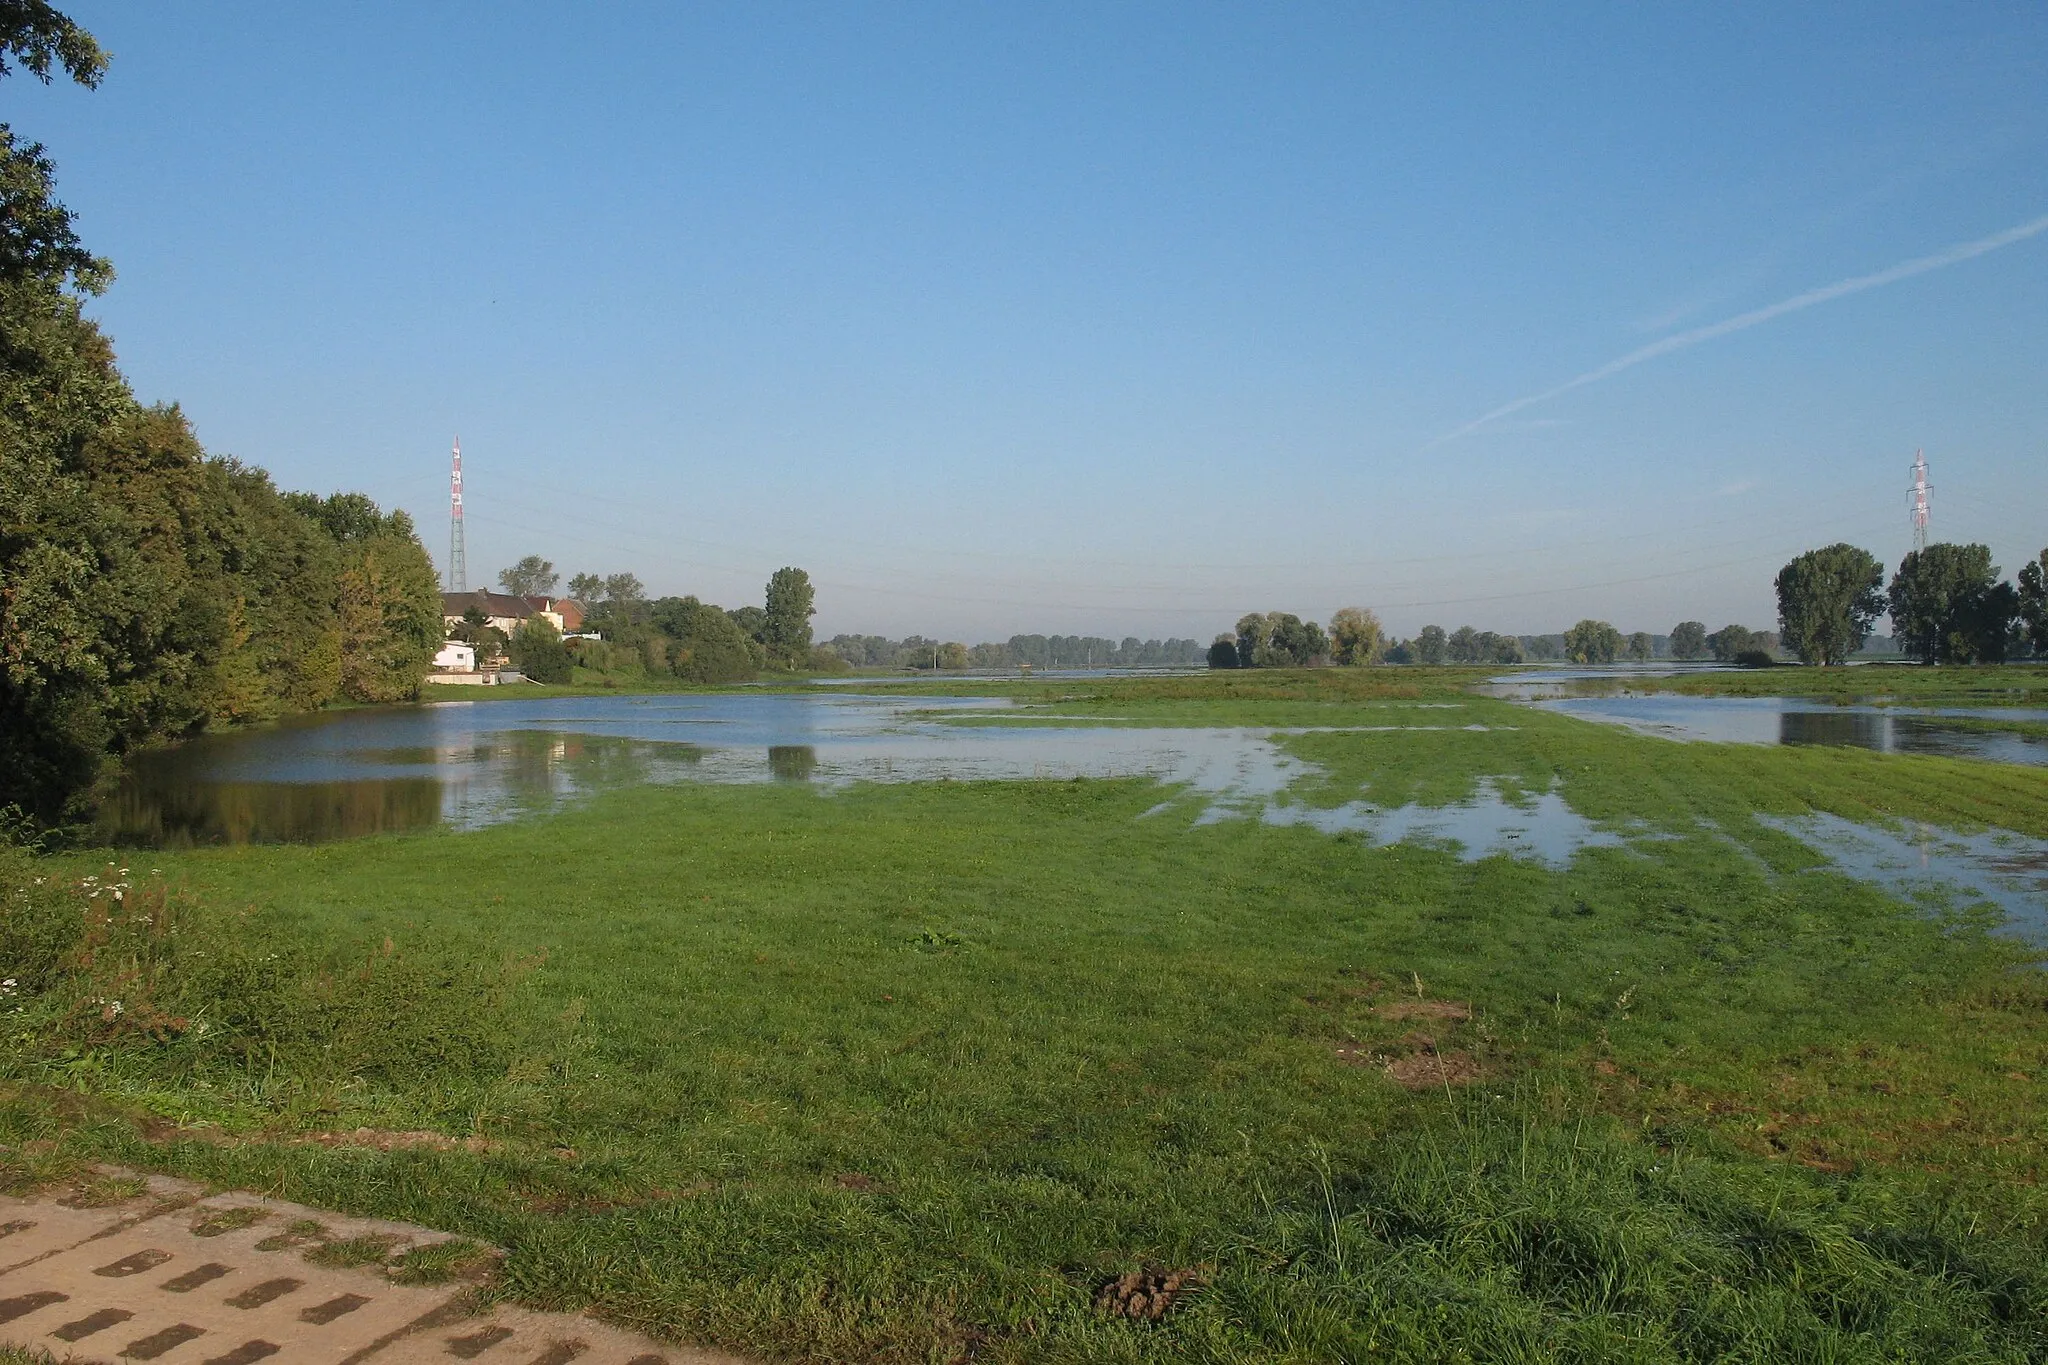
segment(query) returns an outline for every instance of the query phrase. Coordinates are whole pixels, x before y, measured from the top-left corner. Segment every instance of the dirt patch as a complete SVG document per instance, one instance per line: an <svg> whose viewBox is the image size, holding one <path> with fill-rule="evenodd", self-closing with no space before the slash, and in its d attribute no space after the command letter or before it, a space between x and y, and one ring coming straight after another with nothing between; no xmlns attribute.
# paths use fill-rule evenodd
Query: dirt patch
<svg viewBox="0 0 2048 1365"><path fill-rule="evenodd" d="M1094 1306L1098 1311L1109 1315L1144 1321L1158 1321L1177 1303L1201 1284L1199 1273L1192 1269L1161 1270L1149 1269L1127 1274L1109 1281L1099 1287L1094 1297Z"/></svg>
<svg viewBox="0 0 2048 1365"><path fill-rule="evenodd" d="M294 1141L334 1148L345 1147L366 1148L386 1152L404 1150L460 1151L481 1154L497 1150L501 1143L482 1137L457 1138L429 1131L394 1131L363 1127L347 1132L323 1132L304 1135Z"/></svg>
<svg viewBox="0 0 2048 1365"><path fill-rule="evenodd" d="M881 1188L881 1183L864 1173L846 1172L834 1176L834 1183L841 1188L858 1192L873 1192Z"/></svg>
<svg viewBox="0 0 2048 1365"><path fill-rule="evenodd" d="M1453 1001L1418 999L1397 999L1375 1007L1372 1012L1379 1017L1391 1021L1406 1021L1423 1019L1464 1021L1472 1017L1469 1005Z"/></svg>
<svg viewBox="0 0 2048 1365"><path fill-rule="evenodd" d="M1484 1073L1476 1058L1464 1051L1439 1052L1432 1047L1388 1061L1385 1070L1389 1078L1406 1089L1419 1091L1449 1086L1462 1086L1472 1084L1483 1078Z"/></svg>

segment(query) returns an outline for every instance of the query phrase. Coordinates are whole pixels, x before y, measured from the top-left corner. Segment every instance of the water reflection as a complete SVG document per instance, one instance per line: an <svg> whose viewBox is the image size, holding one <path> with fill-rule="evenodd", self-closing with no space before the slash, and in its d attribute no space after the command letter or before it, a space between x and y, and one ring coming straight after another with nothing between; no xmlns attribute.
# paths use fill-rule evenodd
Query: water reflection
<svg viewBox="0 0 2048 1365"><path fill-rule="evenodd" d="M1908 900L1987 902L2000 910L2005 918L1998 932L2048 943L2048 842L1999 829L1966 835L1910 821L1895 829L1860 824L1822 811L1793 818L1757 815L1759 823L1793 836L1827 858L1839 871Z"/></svg>
<svg viewBox="0 0 2048 1365"><path fill-rule="evenodd" d="M2037 726L2048 719L2048 710L2011 708L1928 708L1839 706L1793 698L1767 697L1703 697L1666 693L1559 696L1533 684L1527 689L1498 688L1496 692L1541 709L1607 723L1666 738L1740 743L1845 746L1890 753L1934 755L2030 765L2048 765L2048 731L2000 726Z"/></svg>
<svg viewBox="0 0 2048 1365"><path fill-rule="evenodd" d="M718 695L460 702L302 717L273 727L211 736L138 758L98 818L102 837L128 844L314 842L437 825L466 830L537 812L600 789L674 781L843 783L847 782L1146 776L1188 788L1206 800L1263 801L1314 768L1277 748L1271 731L1243 729L961 726L949 722L1009 706L1007 699L751 693Z"/></svg>
<svg viewBox="0 0 2048 1365"><path fill-rule="evenodd" d="M1578 851L1591 847L1624 847L1627 841L1572 810L1555 787L1541 793L1510 797L1496 778L1481 777L1471 798L1449 806L1406 805L1388 809L1357 801L1329 809L1277 804L1266 806L1261 819L1272 825L1306 825L1326 833L1359 832L1381 847L1399 842L1440 842L1455 845L1463 862L1503 853L1540 862L1559 869L1567 868Z"/></svg>

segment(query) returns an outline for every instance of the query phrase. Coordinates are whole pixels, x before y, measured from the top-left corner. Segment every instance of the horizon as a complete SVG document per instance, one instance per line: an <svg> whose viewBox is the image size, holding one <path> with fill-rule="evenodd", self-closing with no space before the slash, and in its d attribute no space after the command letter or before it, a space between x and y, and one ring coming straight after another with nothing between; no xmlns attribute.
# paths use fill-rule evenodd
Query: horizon
<svg viewBox="0 0 2048 1365"><path fill-rule="evenodd" d="M537 5L493 9L490 23L390 6L345 15L92 3L74 13L114 54L100 91L9 82L9 123L48 148L85 241L119 272L109 293L90 302L143 400L179 402L208 449L266 467L287 488L356 488L408 513L445 569L448 441L463 435L471 587L527 553L730 607L752 603L776 566L803 566L818 586L817 633L998 641L1023 633L1211 639L1247 612L1371 607L1398 637L1431 623L1536 636L1588 617L1663 635L1679 620L1775 627L1771 577L1795 553L1845 539L1894 568L1910 546L1906 467L1925 448L1935 484L1931 540L1986 543L2007 572L2038 551L2048 490L2038 378L2048 357L2047 16L2034 8L1680 16L1585 10L1546 15L1063 7L1013 14L905 5L870 11L606 9L566 33Z"/></svg>

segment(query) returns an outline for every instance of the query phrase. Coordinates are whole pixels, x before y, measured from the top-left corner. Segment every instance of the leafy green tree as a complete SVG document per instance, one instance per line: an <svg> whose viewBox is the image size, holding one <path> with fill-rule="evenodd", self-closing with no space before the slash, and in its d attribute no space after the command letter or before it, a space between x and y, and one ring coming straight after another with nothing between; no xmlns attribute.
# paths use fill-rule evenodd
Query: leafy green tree
<svg viewBox="0 0 2048 1365"><path fill-rule="evenodd" d="M2019 572L2018 609L2036 657L2048 658L2048 549L2043 549L2037 559L2026 563Z"/></svg>
<svg viewBox="0 0 2048 1365"><path fill-rule="evenodd" d="M1707 645L1714 659L1720 662L1732 662L1740 655L1759 650L1758 634L1746 627L1732 623L1707 637Z"/></svg>
<svg viewBox="0 0 2048 1365"><path fill-rule="evenodd" d="M1443 664L1447 658L1448 638L1442 627L1433 624L1424 626L1415 638L1413 646L1416 662L1433 666Z"/></svg>
<svg viewBox="0 0 2048 1365"><path fill-rule="evenodd" d="M560 635L546 617L536 614L526 619L513 633L507 645L511 660L522 674L536 683L561 684L570 682L573 671L572 658Z"/></svg>
<svg viewBox="0 0 2048 1365"><path fill-rule="evenodd" d="M444 635L440 591L433 564L404 512L393 512L380 531L344 546L338 610L341 642L341 688L346 695L360 701L384 702L416 698Z"/></svg>
<svg viewBox="0 0 2048 1365"><path fill-rule="evenodd" d="M727 614L746 636L758 642L765 643L765 631L767 615L763 608L749 605L729 610Z"/></svg>
<svg viewBox="0 0 2048 1365"><path fill-rule="evenodd" d="M604 580L598 575L585 572L574 575L569 580L567 589L569 597L587 606L592 606L602 599L604 591Z"/></svg>
<svg viewBox="0 0 2048 1365"><path fill-rule="evenodd" d="M672 665L677 675L702 685L750 680L758 671L750 641L721 609L688 597L681 599L663 599L656 604L656 621L673 645Z"/></svg>
<svg viewBox="0 0 2048 1365"><path fill-rule="evenodd" d="M503 591L514 596L547 596L553 593L560 579L553 564L540 556L529 554L512 566L499 572L498 581Z"/></svg>
<svg viewBox="0 0 2048 1365"><path fill-rule="evenodd" d="M1866 551L1843 542L1799 555L1782 568L1776 580L1781 639L1802 661L1821 666L1840 664L1859 649L1874 620L1885 611L1884 575L1880 562Z"/></svg>
<svg viewBox="0 0 2048 1365"><path fill-rule="evenodd" d="M1333 614L1328 632L1331 657L1336 664L1347 666L1367 665L1378 661L1386 645L1385 632L1377 616L1368 609L1347 606Z"/></svg>
<svg viewBox="0 0 2048 1365"><path fill-rule="evenodd" d="M1212 643L1207 652L1207 665L1213 669L1235 669L1239 667L1237 637L1232 634L1219 634Z"/></svg>
<svg viewBox="0 0 2048 1365"><path fill-rule="evenodd" d="M1261 666L1265 662L1272 633L1272 624L1264 613L1247 613L1236 624L1238 667L1245 668Z"/></svg>
<svg viewBox="0 0 2048 1365"><path fill-rule="evenodd" d="M1635 632L1628 637L1626 649L1627 658L1635 662L1650 662L1654 656L1654 639L1648 632Z"/></svg>
<svg viewBox="0 0 2048 1365"><path fill-rule="evenodd" d="M1670 634L1670 649L1674 658L1682 660L1698 659L1707 653L1707 633L1702 622L1695 621L1684 621L1674 626Z"/></svg>
<svg viewBox="0 0 2048 1365"><path fill-rule="evenodd" d="M2009 583L2001 582L1987 546L1940 543L1908 554L1891 581L1888 602L1897 640L1906 653L1929 663L1998 662L2007 654L2013 622L2020 612L2021 598Z"/></svg>
<svg viewBox="0 0 2048 1365"><path fill-rule="evenodd" d="M1623 651L1624 641L1619 631L1609 623L1591 619L1582 619L1565 633L1565 647L1567 658L1574 663L1602 665L1613 663Z"/></svg>
<svg viewBox="0 0 2048 1365"><path fill-rule="evenodd" d="M1304 666L1329 654L1328 640L1318 623L1305 621L1291 613L1275 612L1267 614L1268 636L1264 649L1257 661L1260 666L1279 667Z"/></svg>
<svg viewBox="0 0 2048 1365"><path fill-rule="evenodd" d="M1481 661L1483 648L1478 631L1468 625L1459 628L1451 633L1447 640L1446 655L1449 662L1461 664L1477 663Z"/></svg>
<svg viewBox="0 0 2048 1365"><path fill-rule="evenodd" d="M640 603L646 601L646 590L644 584L633 574L629 572L607 575L603 581L603 595L607 602L625 605Z"/></svg>
<svg viewBox="0 0 2048 1365"><path fill-rule="evenodd" d="M814 590L806 570L787 566L776 570L766 585L764 619L759 637L771 661L783 666L800 667L808 656L812 641L811 617L815 615Z"/></svg>

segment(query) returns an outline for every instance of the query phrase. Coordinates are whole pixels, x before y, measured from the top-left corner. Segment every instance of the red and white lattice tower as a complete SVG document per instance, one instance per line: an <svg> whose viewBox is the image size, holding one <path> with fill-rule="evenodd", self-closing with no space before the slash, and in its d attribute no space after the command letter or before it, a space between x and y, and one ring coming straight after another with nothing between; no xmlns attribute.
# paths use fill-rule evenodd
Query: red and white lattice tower
<svg viewBox="0 0 2048 1365"><path fill-rule="evenodd" d="M1911 521L1913 529L1913 548L1916 553L1926 549L1929 515L1929 500L1930 486L1927 476L1927 465L1923 451L1916 451L1916 457L1912 468L1913 482L1910 490L1911 498Z"/></svg>
<svg viewBox="0 0 2048 1365"><path fill-rule="evenodd" d="M463 487L462 460L458 435L454 441L452 460L451 488L450 552L448 564L447 590L453 593L466 593L466 556L464 536Z"/></svg>

